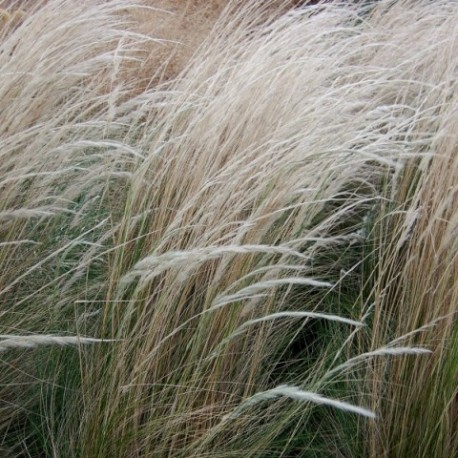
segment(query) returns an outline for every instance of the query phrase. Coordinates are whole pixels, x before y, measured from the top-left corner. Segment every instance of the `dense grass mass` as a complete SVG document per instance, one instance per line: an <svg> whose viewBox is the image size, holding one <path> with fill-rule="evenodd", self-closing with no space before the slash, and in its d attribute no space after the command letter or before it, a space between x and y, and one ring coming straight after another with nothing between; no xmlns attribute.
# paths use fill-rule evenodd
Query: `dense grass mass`
<svg viewBox="0 0 458 458"><path fill-rule="evenodd" d="M150 54L165 44L158 35L141 33L125 12L150 8L124 0L109 2L50 0L18 14L4 1L0 45L0 457L104 458L166 457L451 458L458 456L458 122L458 3L452 0L390 0L294 5L256 0L229 3L204 42L174 79L165 79L162 64Z"/></svg>

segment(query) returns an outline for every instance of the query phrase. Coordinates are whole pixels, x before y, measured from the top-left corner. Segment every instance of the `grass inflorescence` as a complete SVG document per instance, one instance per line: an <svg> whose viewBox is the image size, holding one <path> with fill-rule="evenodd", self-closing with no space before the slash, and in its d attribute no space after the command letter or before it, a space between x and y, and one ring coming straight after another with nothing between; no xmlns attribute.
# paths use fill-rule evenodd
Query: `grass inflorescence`
<svg viewBox="0 0 458 458"><path fill-rule="evenodd" d="M455 1L389 0L361 2L229 2L206 39L175 77L167 80L150 52L167 43L158 35L141 33L125 11L151 11L155 8L124 0L101 2L50 0L20 10L20 20L8 26L19 4L1 3L0 82L0 455L7 457L260 457L454 457L458 452L458 346L457 342L458 266L458 6Z"/></svg>

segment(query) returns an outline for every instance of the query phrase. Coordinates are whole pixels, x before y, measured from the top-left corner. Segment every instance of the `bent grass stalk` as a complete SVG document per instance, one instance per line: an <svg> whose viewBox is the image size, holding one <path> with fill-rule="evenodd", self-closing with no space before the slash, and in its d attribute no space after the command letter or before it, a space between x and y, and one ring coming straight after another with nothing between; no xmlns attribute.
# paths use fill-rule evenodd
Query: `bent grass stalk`
<svg viewBox="0 0 458 458"><path fill-rule="evenodd" d="M180 44L161 39L154 2L142 11L151 24L126 20L130 10L144 8L127 0L104 3L49 0L26 9L21 22L0 32L0 352L0 456L197 457L329 456L442 458L458 451L456 398L457 208L457 70L456 59L458 12L456 2L379 1L364 7L360 2L325 2L317 6L271 1L230 2L206 40L173 82L159 79L165 67L149 53L158 44L180 55Z"/></svg>

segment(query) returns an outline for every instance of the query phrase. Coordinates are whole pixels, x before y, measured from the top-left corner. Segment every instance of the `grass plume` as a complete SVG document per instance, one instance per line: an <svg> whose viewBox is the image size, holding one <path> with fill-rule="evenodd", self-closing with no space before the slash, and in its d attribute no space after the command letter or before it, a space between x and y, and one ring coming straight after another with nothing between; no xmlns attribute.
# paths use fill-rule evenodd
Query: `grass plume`
<svg viewBox="0 0 458 458"><path fill-rule="evenodd" d="M148 35L128 14L150 12L161 2L144 5L125 0L102 2L50 0L22 9L20 21L0 29L0 456L63 457L343 457L442 458L458 454L457 411L458 195L458 59L458 6L453 0L423 1L228 2L204 40L173 79L162 77L165 64L155 50L167 42L153 21ZM8 21L19 6L0 1L0 19Z"/></svg>

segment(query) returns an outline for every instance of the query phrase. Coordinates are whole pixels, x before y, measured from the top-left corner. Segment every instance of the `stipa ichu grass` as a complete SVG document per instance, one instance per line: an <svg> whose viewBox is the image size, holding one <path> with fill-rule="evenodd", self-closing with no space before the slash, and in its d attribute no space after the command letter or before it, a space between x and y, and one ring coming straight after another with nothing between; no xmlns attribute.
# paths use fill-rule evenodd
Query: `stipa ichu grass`
<svg viewBox="0 0 458 458"><path fill-rule="evenodd" d="M131 79L150 37L138 34L124 15L124 8L142 8L125 0L100 4L50 0L27 14L18 27L4 31L1 47L0 152L0 295L2 371L0 377L0 451L6 456L112 457L351 456L433 457L454 456L458 449L457 416L456 284L458 159L456 133L458 8L455 2L337 2L285 10L286 4L247 1L246 6L230 3L206 41L176 80L152 86Z"/></svg>

